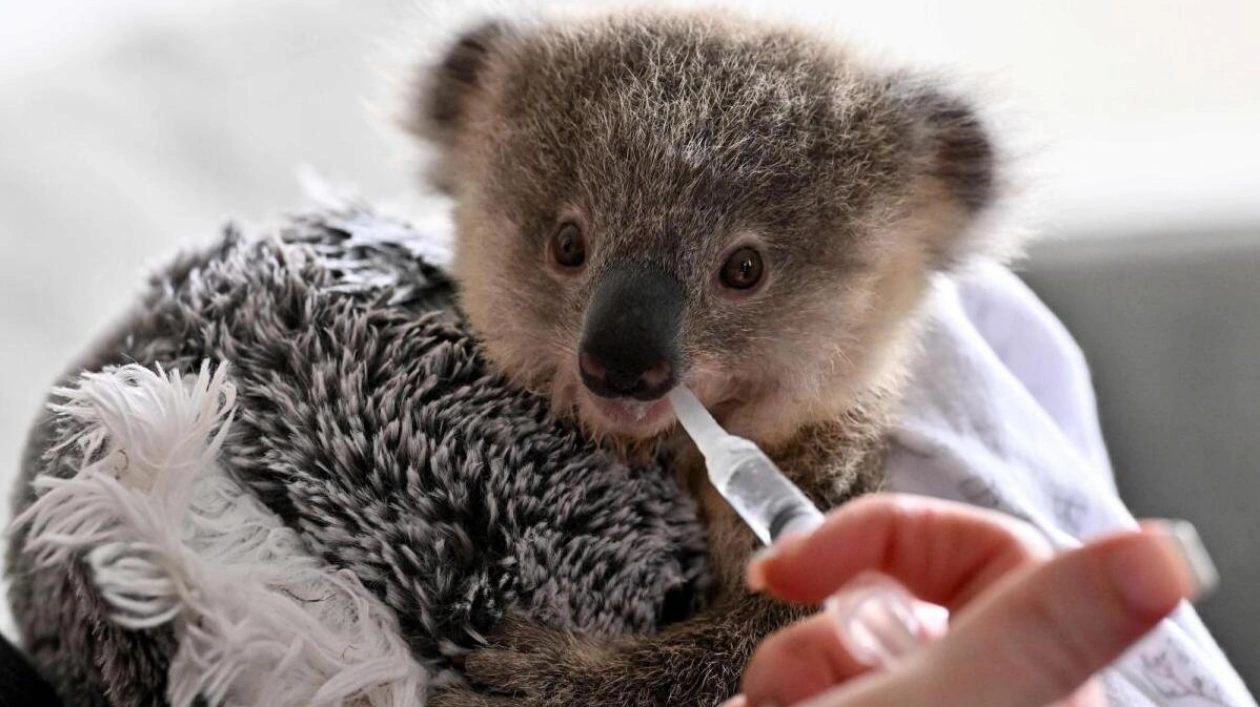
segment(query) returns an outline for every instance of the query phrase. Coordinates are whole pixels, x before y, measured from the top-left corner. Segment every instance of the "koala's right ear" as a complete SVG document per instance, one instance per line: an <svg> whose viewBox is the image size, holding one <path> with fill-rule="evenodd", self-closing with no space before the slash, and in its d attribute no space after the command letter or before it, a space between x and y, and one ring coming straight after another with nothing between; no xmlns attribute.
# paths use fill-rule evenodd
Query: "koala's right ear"
<svg viewBox="0 0 1260 707"><path fill-rule="evenodd" d="M482 88L486 69L495 53L508 38L510 31L506 24L498 21L488 21L463 34L447 52L442 60L422 73L411 110L410 131L433 141L443 148L450 147L465 123L471 102Z"/></svg>

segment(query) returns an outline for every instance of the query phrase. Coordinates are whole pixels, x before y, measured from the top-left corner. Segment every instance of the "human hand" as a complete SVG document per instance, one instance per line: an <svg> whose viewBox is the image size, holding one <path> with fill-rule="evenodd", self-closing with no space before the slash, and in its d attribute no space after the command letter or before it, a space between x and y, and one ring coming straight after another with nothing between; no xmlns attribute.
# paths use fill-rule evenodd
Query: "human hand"
<svg viewBox="0 0 1260 707"><path fill-rule="evenodd" d="M749 586L788 601L818 605L862 572L875 571L897 579L921 600L946 607L951 613L948 635L910 652L883 671L859 662L844 646L833 617L823 613L779 631L764 642L745 669L742 700L750 707L805 705L812 707L857 707L925 704L1042 707L1049 704L1102 705L1101 692L1091 678L1174 610L1182 600L1196 597L1215 584L1216 574L1192 527L1186 524L1152 523L1138 531L1119 533L1058 556L1031 526L995 512L928 498L879 494L854 501L832 512L820 528L808 536L788 538L749 565Z"/></svg>

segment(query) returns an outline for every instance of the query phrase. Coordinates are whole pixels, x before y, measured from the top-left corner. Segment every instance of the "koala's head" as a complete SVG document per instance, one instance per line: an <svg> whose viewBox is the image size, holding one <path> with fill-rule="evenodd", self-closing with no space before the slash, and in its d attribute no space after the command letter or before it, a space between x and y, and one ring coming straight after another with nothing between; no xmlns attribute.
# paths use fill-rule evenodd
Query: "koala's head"
<svg viewBox="0 0 1260 707"><path fill-rule="evenodd" d="M918 77L863 67L836 45L801 32L709 15L641 14L526 27L505 23L488 23L467 34L422 78L413 129L439 147L435 182L456 199L457 271L463 306L494 364L518 383L550 394L559 410L573 410L591 430L624 439L651 438L674 423L665 393L686 382L732 429L765 441L789 434L803 422L843 412L853 395L893 374L903 333L933 271L963 260L979 247L969 228L994 196L994 155L981 124L964 102Z"/></svg>

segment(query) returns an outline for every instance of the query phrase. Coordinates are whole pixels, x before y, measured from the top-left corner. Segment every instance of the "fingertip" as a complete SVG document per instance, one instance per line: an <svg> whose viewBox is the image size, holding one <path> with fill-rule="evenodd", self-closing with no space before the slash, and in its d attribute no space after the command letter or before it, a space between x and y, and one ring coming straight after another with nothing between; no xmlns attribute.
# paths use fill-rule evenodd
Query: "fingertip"
<svg viewBox="0 0 1260 707"><path fill-rule="evenodd" d="M766 573L765 566L766 562L765 558L754 556L750 561L746 569L746 583L749 590L755 593L760 593L764 591L766 587Z"/></svg>
<svg viewBox="0 0 1260 707"><path fill-rule="evenodd" d="M1155 521L1144 523L1140 532L1119 540L1108 560L1112 581L1122 599L1138 616L1151 620L1162 618L1175 609L1182 600L1194 600L1211 591L1219 581L1219 575L1197 532L1192 525L1183 521Z"/></svg>
<svg viewBox="0 0 1260 707"><path fill-rule="evenodd" d="M1143 530L1149 529L1166 540L1165 548L1170 554L1181 562L1191 586L1187 598L1196 601L1213 592L1219 584L1220 578L1217 568L1196 528L1192 523L1182 520L1158 520L1145 522Z"/></svg>
<svg viewBox="0 0 1260 707"><path fill-rule="evenodd" d="M751 591L759 593L767 590L771 582L771 576L779 562L784 558L793 555L801 546L805 545L810 535L809 533L794 533L780 538L772 545L756 552L750 559L746 568L745 578L746 584Z"/></svg>

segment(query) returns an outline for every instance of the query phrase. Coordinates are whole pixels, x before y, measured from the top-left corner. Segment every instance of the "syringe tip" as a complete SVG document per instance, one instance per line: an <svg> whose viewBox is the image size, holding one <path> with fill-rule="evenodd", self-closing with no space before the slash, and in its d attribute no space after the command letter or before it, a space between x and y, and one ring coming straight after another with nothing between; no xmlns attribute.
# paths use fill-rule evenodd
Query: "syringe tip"
<svg viewBox="0 0 1260 707"><path fill-rule="evenodd" d="M718 451L718 442L728 435L725 432L694 394L685 385L679 385L670 392L668 397L679 421L706 458Z"/></svg>

